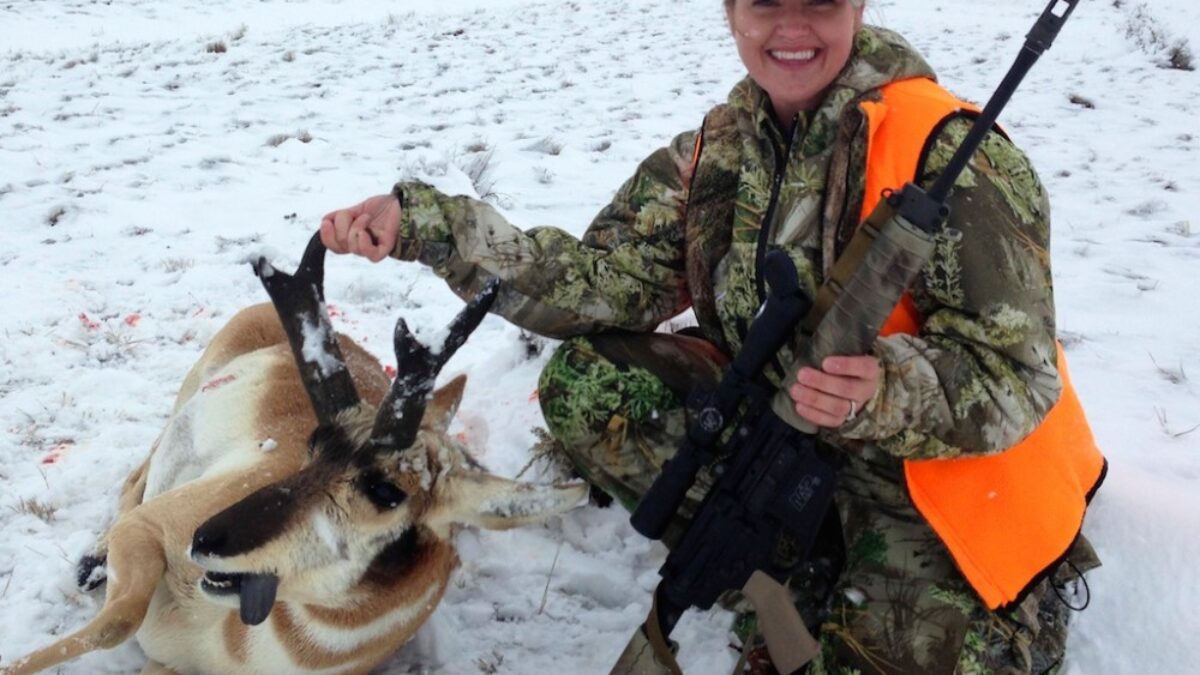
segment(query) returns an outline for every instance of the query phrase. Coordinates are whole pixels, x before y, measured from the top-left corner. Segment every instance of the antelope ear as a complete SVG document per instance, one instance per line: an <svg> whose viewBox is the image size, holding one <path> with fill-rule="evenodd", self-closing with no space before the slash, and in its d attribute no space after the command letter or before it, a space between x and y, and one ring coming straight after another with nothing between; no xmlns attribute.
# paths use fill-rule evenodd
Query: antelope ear
<svg viewBox="0 0 1200 675"><path fill-rule="evenodd" d="M467 378L466 375L460 375L433 393L427 405L422 422L422 427L437 434L445 434L461 403Z"/></svg>
<svg viewBox="0 0 1200 675"><path fill-rule="evenodd" d="M587 498L587 486L584 482L544 485L513 481L475 470L455 469L442 477L435 492L433 505L426 523L440 534L447 534L452 524L472 525L495 530L506 529L536 523L580 505Z"/></svg>

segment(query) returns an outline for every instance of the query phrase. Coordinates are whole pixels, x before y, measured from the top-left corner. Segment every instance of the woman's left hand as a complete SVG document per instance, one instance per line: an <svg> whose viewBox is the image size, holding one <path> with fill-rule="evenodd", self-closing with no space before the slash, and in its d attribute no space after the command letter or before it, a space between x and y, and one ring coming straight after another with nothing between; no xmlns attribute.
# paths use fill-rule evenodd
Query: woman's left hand
<svg viewBox="0 0 1200 675"><path fill-rule="evenodd" d="M823 361L821 370L805 367L799 371L796 382L791 385L788 390L799 416L820 427L837 428L851 421L875 395L881 373L878 359L872 356L840 356L828 357Z"/></svg>

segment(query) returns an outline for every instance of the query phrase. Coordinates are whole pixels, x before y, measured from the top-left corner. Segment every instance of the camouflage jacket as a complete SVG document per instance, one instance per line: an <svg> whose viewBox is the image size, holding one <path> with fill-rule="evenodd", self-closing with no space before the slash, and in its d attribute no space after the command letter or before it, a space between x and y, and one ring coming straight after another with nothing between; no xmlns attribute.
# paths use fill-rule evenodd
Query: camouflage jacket
<svg viewBox="0 0 1200 675"><path fill-rule="evenodd" d="M404 204L401 237L393 256L428 264L465 298L493 275L506 281L493 311L531 331L558 338L615 328L647 332L695 304L715 306L715 317L699 316L703 329L727 350L734 351L760 303L756 269L757 243L765 228L770 246L789 252L809 290L815 290L857 224L863 198L867 130L856 102L878 95L879 87L902 78L934 76L928 65L899 35L871 26L859 32L851 60L819 108L795 119L790 139L774 119L765 92L747 77L705 118L703 156L710 174L728 178L693 186L691 170L697 131L685 132L646 159L579 239L552 227L518 230L486 203L465 197L450 197L416 181L396 186ZM994 132L985 141L949 198L953 214L931 260L911 292L924 321L920 335L879 338L872 349L884 368L878 391L858 418L835 432L834 441L864 441L897 457L924 458L997 451L1011 446L1033 430L1057 399L1060 385L1055 364L1053 297L1049 261L1049 216L1046 195L1028 160L1009 142ZM920 183L930 185L970 126L961 119L943 127L933 142ZM720 190L725 199L692 192ZM694 201L708 206L688 213Z"/></svg>

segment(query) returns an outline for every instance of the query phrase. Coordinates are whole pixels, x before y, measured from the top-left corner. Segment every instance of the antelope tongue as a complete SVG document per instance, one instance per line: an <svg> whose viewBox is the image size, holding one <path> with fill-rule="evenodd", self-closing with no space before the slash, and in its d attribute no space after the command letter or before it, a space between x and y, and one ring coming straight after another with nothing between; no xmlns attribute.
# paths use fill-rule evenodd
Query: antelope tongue
<svg viewBox="0 0 1200 675"><path fill-rule="evenodd" d="M278 577L268 574L244 574L240 581L240 617L242 622L247 625L257 625L266 620L275 601L279 581Z"/></svg>

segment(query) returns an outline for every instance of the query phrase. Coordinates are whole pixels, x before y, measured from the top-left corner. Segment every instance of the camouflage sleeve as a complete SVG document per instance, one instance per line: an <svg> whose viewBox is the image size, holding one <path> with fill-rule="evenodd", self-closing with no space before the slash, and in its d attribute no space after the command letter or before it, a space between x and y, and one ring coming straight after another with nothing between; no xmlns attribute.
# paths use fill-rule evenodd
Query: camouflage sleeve
<svg viewBox="0 0 1200 675"><path fill-rule="evenodd" d="M492 276L503 280L493 311L525 329L559 339L612 327L646 332L690 306L684 271L684 209L687 187L684 175L690 166L695 132L682 134L642 162L633 177L620 188L612 202L600 212L580 241L561 229L542 227L523 231L510 224L490 205L467 197L449 197L420 182L399 183L403 211L400 238L392 256L402 259L417 259L433 268L459 296L470 297Z"/></svg>
<svg viewBox="0 0 1200 675"><path fill-rule="evenodd" d="M1045 191L1027 158L1001 135L989 134L950 196L952 215L932 257L913 288L913 298L924 321L919 336L894 335L876 340L875 351L884 369L880 387L860 418L840 430L843 437L870 440L889 453L911 459L934 458L993 452L1011 447L1033 431L1057 399L1061 386L1056 366L1055 321L1049 251L1049 207ZM971 124L966 120L955 120L934 142L921 181L927 188L946 165Z"/></svg>

